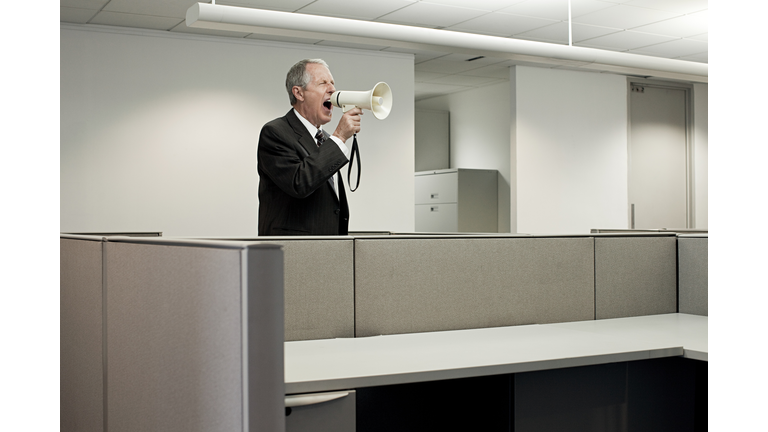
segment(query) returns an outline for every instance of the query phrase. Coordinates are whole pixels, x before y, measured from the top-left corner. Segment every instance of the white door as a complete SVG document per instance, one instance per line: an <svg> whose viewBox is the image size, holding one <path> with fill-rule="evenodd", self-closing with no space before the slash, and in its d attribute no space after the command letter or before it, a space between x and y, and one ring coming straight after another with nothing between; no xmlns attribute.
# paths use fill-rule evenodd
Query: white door
<svg viewBox="0 0 768 432"><path fill-rule="evenodd" d="M629 194L630 228L641 229L677 229L690 227L688 210L689 206L688 133L688 94L686 88L676 88L634 83L630 85L629 168Z"/></svg>

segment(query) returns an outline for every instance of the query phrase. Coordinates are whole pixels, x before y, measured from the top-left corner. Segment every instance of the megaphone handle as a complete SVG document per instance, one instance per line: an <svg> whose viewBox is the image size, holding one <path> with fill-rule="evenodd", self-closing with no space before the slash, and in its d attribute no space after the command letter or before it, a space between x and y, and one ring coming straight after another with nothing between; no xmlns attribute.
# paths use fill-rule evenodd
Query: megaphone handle
<svg viewBox="0 0 768 432"><path fill-rule="evenodd" d="M343 113L345 113L350 110L356 107L356 105L342 105L342 109Z"/></svg>
<svg viewBox="0 0 768 432"><path fill-rule="evenodd" d="M348 184L352 193L358 188L360 180L361 166L360 158L359 149L356 137L356 134L354 134L353 142L352 146L350 159L348 169ZM354 161L357 155L357 180L356 184L354 188L352 187L351 178L352 165Z"/></svg>

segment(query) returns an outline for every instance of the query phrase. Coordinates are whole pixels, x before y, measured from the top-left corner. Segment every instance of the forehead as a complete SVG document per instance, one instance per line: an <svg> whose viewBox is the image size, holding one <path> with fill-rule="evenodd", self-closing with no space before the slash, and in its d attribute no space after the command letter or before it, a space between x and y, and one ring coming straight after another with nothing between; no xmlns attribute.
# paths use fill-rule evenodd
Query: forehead
<svg viewBox="0 0 768 432"><path fill-rule="evenodd" d="M334 80L329 70L324 66L320 64L313 63L309 63L306 67L307 72L312 76L311 82L332 81Z"/></svg>

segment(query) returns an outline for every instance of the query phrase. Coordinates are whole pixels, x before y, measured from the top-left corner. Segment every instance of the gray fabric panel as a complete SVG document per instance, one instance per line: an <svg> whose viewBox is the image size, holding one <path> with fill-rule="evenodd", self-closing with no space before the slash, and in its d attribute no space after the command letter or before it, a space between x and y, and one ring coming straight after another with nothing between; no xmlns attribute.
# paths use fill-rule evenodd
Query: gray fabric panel
<svg viewBox="0 0 768 432"><path fill-rule="evenodd" d="M684 313L708 316L708 238L678 238L679 280L679 312Z"/></svg>
<svg viewBox="0 0 768 432"><path fill-rule="evenodd" d="M629 237L605 238L595 238L595 289L596 319L601 319L672 313L677 312L677 280L676 237Z"/></svg>
<svg viewBox="0 0 768 432"><path fill-rule="evenodd" d="M99 431L104 429L103 408L102 323L102 241L60 239L60 431Z"/></svg>
<svg viewBox="0 0 768 432"><path fill-rule="evenodd" d="M236 250L123 243L106 243L107 349L108 366L107 375L107 412L109 431L181 431L242 430L242 391L241 302L241 252Z"/></svg>
<svg viewBox="0 0 768 432"><path fill-rule="evenodd" d="M400 239L394 237L380 240L357 240L355 244L355 267L356 337L404 333L588 320L594 318L594 250L592 238L561 239L510 238L502 239Z"/></svg>
<svg viewBox="0 0 768 432"><path fill-rule="evenodd" d="M349 337L354 337L354 245L352 240L295 240L268 242L283 246L285 267L285 340L289 341Z"/></svg>

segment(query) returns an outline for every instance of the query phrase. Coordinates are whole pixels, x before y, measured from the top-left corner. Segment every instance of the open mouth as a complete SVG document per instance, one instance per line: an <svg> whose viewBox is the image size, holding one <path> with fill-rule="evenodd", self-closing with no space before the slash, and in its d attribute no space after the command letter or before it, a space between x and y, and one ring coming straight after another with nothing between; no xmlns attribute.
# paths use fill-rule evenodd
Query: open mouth
<svg viewBox="0 0 768 432"><path fill-rule="evenodd" d="M323 105L326 109L331 110L332 108L332 104L330 100L326 100L328 101L323 102Z"/></svg>

